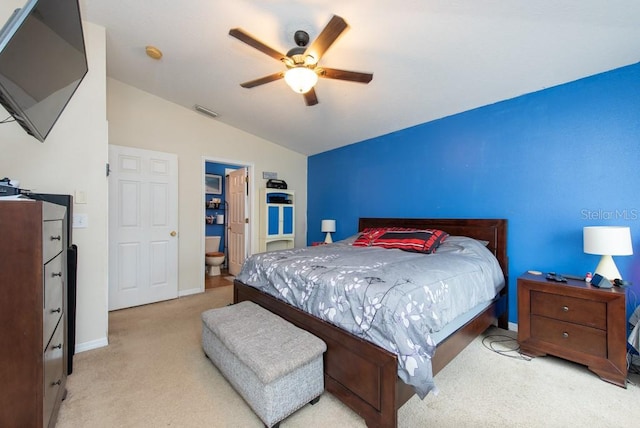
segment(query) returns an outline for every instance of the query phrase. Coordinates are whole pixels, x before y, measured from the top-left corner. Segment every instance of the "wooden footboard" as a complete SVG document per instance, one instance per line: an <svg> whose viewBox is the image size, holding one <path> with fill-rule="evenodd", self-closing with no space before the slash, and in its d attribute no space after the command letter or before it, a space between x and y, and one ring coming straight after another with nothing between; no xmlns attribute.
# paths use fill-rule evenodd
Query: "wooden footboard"
<svg viewBox="0 0 640 428"><path fill-rule="evenodd" d="M356 337L341 329L243 283L236 280L234 284L234 303L250 300L277 314L290 322L322 339L327 345L327 350L324 355L325 389L339 399L354 411L364 418L368 427L397 427L397 410L414 395L414 390L399 379L397 375L397 356L371 343ZM432 362L434 376L442 369L476 337L497 322L500 308L506 307L506 292L488 308L444 341L439 344Z"/></svg>
<svg viewBox="0 0 640 428"><path fill-rule="evenodd" d="M236 280L234 284L234 303L250 300L279 315L290 322L322 339L328 346L324 356L325 388L363 418L368 427L397 427L397 411L414 393L413 388L402 382L397 375L398 364L396 355L374 344L361 339L339 328L241 282ZM506 252L506 220L467 219L463 220L439 219L370 219L360 219L359 230L369 227L429 227L444 230L451 234L468 236L489 242L487 246L496 256L507 279L508 262ZM438 345L432 364L434 375L442 369L474 339L496 321L500 327L507 328L507 297L508 286L504 287L500 295L490 306Z"/></svg>
<svg viewBox="0 0 640 428"><path fill-rule="evenodd" d="M234 303L246 300L250 300L277 314L290 322L322 339L327 344L327 351L324 355L325 389L331 393L365 419L369 427L395 427L397 423L396 418L396 410L401 404L397 403L396 395L397 371L397 356L369 342L354 336L328 323L274 298L254 288L247 286L236 280L234 284Z"/></svg>

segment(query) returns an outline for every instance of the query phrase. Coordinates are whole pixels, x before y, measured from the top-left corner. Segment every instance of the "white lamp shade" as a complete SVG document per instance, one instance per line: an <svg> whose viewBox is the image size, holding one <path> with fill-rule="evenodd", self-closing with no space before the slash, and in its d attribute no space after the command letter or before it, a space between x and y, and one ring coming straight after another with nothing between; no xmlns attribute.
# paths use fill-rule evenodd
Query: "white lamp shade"
<svg viewBox="0 0 640 428"><path fill-rule="evenodd" d="M286 83L297 93L305 93L309 91L314 87L318 80L318 75L312 70L303 66L297 66L286 71L284 78Z"/></svg>
<svg viewBox="0 0 640 428"><path fill-rule="evenodd" d="M336 231L336 222L337 221L328 219L326 220L322 220L321 225L321 231L324 232L330 232L332 233Z"/></svg>
<svg viewBox="0 0 640 428"><path fill-rule="evenodd" d="M591 226L583 228L583 244L584 252L588 254L617 256L632 255L633 253L631 239L630 228L621 226Z"/></svg>
<svg viewBox="0 0 640 428"><path fill-rule="evenodd" d="M623 279L612 257L614 255L618 256L633 255L630 231L630 227L612 226L591 226L583 228L583 248L585 253L598 255L602 256L594 272L599 274L610 280L619 279Z"/></svg>

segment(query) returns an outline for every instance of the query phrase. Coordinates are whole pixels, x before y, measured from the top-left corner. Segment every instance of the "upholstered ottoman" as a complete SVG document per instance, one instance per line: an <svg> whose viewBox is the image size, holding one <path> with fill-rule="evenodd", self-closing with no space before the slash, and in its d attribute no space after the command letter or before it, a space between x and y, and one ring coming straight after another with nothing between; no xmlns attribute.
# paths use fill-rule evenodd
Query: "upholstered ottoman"
<svg viewBox="0 0 640 428"><path fill-rule="evenodd" d="M205 353L264 423L268 427L278 426L280 421L308 403L315 404L324 390L323 367L322 357L327 347L323 341L274 314L251 302L245 301L237 304L202 312L202 345Z"/></svg>

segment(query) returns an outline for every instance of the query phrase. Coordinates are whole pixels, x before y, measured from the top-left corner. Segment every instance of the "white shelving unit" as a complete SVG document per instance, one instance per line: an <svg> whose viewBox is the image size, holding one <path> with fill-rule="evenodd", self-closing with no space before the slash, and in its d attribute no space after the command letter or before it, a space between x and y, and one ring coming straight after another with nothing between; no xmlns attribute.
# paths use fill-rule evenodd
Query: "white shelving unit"
<svg viewBox="0 0 640 428"><path fill-rule="evenodd" d="M294 248L295 232L295 193L291 190L287 190L267 188L260 189L260 214L259 237L259 251L262 252Z"/></svg>

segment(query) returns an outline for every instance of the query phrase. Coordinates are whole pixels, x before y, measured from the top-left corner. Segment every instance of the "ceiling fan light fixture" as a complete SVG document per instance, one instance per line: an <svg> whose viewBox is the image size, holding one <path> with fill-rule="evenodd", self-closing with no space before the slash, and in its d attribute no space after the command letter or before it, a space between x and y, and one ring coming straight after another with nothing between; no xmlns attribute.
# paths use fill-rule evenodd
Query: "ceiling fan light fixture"
<svg viewBox="0 0 640 428"><path fill-rule="evenodd" d="M292 88L294 92L301 94L307 93L309 91L315 86L318 80L318 76L312 69L302 66L297 66L286 71L284 78L286 83Z"/></svg>

